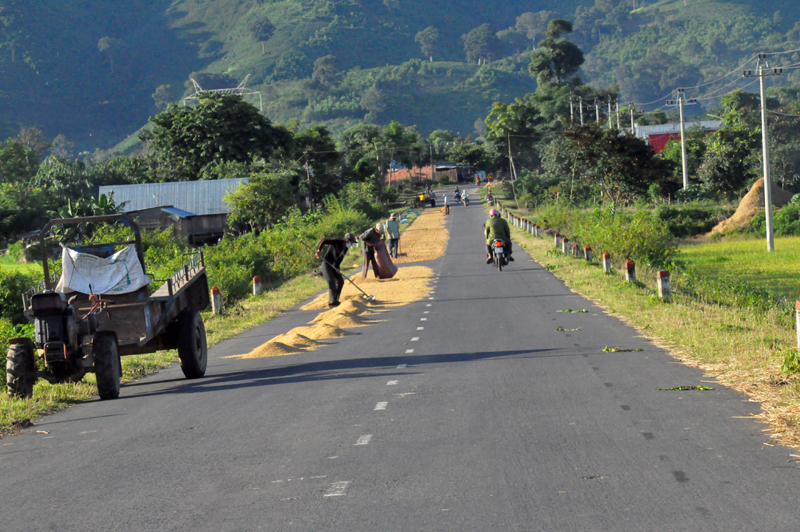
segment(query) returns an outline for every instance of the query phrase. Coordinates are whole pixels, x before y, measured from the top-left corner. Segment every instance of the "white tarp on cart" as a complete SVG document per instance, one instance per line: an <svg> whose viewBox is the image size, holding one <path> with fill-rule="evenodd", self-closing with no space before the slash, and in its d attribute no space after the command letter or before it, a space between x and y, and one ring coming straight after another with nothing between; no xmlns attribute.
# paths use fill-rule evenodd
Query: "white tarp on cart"
<svg viewBox="0 0 800 532"><path fill-rule="evenodd" d="M103 294L123 294L133 292L150 283L150 279L144 272L133 245L129 245L108 258L102 258L63 247L62 258L62 274L55 291L63 293L73 292Z"/></svg>

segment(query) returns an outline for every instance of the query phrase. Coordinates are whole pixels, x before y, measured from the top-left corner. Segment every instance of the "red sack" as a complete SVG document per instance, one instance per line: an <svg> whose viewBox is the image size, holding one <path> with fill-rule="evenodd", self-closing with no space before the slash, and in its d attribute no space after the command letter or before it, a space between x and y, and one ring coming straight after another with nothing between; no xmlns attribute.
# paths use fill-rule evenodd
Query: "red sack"
<svg viewBox="0 0 800 532"><path fill-rule="evenodd" d="M378 277L381 279L388 279L394 277L398 270L398 268L392 261L388 253L385 243L381 241L374 245L375 257L378 268Z"/></svg>

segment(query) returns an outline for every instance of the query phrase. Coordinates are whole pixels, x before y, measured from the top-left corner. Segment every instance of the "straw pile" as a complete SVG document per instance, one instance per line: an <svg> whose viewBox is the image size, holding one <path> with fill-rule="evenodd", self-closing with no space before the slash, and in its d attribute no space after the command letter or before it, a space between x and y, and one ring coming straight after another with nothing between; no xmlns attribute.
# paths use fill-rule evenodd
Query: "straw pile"
<svg viewBox="0 0 800 532"><path fill-rule="evenodd" d="M764 211L765 207L764 192L764 181L763 178L757 181L748 193L742 200L734 214L714 227L709 235L718 234L723 234L727 232L732 232L746 227L757 214ZM774 206L781 207L789 203L793 195L777 186L774 180L771 184L772 202Z"/></svg>

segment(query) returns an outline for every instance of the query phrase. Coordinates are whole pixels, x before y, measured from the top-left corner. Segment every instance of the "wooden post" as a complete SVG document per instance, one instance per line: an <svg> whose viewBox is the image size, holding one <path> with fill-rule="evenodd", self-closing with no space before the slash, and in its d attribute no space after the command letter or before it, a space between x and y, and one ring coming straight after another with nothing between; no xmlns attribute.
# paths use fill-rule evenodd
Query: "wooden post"
<svg viewBox="0 0 800 532"><path fill-rule="evenodd" d="M257 274L253 279L253 295L256 296L260 295L262 291L262 279Z"/></svg>
<svg viewBox="0 0 800 532"><path fill-rule="evenodd" d="M212 300L212 313L216 315L221 314L222 310L222 304L221 293L217 286L213 286L211 290Z"/></svg>
<svg viewBox="0 0 800 532"><path fill-rule="evenodd" d="M666 300L670 298L671 294L670 275L669 271L658 271L657 274L657 280L659 297L663 300Z"/></svg>
<svg viewBox="0 0 800 532"><path fill-rule="evenodd" d="M629 283L636 283L635 263L631 260L627 260L625 263L625 269L626 281Z"/></svg>

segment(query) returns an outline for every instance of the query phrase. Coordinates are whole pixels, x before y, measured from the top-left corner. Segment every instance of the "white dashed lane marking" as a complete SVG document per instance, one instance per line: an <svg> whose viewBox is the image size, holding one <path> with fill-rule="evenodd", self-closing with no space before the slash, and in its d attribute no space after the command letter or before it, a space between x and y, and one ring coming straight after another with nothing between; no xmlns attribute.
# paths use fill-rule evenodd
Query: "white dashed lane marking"
<svg viewBox="0 0 800 532"><path fill-rule="evenodd" d="M429 303L430 304L426 304L426 307L430 307L433 305Z"/></svg>
<svg viewBox="0 0 800 532"><path fill-rule="evenodd" d="M354 445L358 446L361 445L367 445L371 442L372 435L363 435L359 437L357 441Z"/></svg>
<svg viewBox="0 0 800 532"><path fill-rule="evenodd" d="M388 382L387 381L387 385L391 386L392 385L397 385L398 383L398 381L397 380L393 380Z"/></svg>
<svg viewBox="0 0 800 532"><path fill-rule="evenodd" d="M387 406L388 406L388 402L378 402L374 409L374 410L378 411L379 410L386 410Z"/></svg>
<svg viewBox="0 0 800 532"><path fill-rule="evenodd" d="M406 349L405 352L405 354L410 354L414 353L414 349Z"/></svg>
<svg viewBox="0 0 800 532"><path fill-rule="evenodd" d="M328 490L324 495L325 497L344 496L348 487L350 483L349 481L341 481L332 483Z"/></svg>
<svg viewBox="0 0 800 532"><path fill-rule="evenodd" d="M420 321L427 321L427 318L421 318Z"/></svg>
<svg viewBox="0 0 800 532"><path fill-rule="evenodd" d="M425 327L417 327L416 331L417 330L420 331L425 329L423 328Z"/></svg>
<svg viewBox="0 0 800 532"><path fill-rule="evenodd" d="M410 341L415 342L419 340L419 337L412 337Z"/></svg>
<svg viewBox="0 0 800 532"><path fill-rule="evenodd" d="M397 369L405 369L407 366L407 364L401 364L397 366Z"/></svg>
<svg viewBox="0 0 800 532"><path fill-rule="evenodd" d="M429 311L424 311L424 314L428 314L431 312Z"/></svg>

